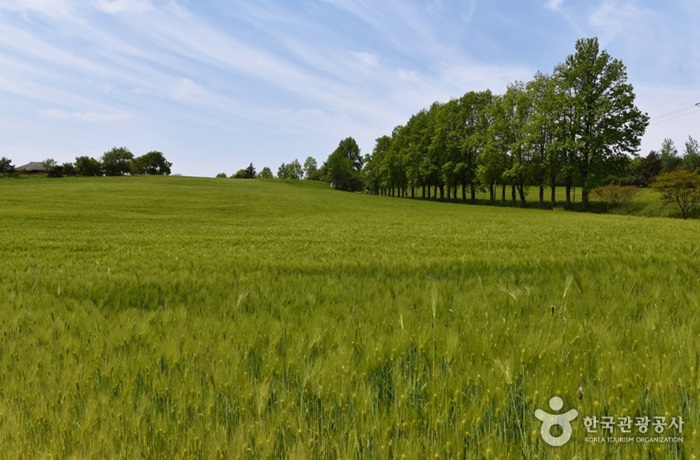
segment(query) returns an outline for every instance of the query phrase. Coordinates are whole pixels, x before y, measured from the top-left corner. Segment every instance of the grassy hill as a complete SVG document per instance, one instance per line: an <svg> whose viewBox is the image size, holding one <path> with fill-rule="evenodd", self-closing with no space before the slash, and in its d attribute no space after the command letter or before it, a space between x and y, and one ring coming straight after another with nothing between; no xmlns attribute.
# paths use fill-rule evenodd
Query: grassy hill
<svg viewBox="0 0 700 460"><path fill-rule="evenodd" d="M100 458L579 458L691 458L699 453L700 399L700 301L699 222L428 202L337 192L322 184L303 182L222 180L170 177L0 180L0 447L9 457ZM544 444L534 412L557 394L578 413L571 441L558 449ZM583 418L666 417L663 433L643 435L633 423L630 435L618 428L588 433ZM586 441L587 436L678 436L683 442L633 442L624 445ZM680 416L684 422L682 430L668 425Z"/></svg>

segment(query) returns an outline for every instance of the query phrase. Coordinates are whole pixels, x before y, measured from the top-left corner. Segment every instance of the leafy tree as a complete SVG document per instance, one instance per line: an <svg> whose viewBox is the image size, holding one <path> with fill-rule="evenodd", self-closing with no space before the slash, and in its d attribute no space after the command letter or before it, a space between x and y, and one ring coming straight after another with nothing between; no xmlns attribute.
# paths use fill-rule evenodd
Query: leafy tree
<svg viewBox="0 0 700 460"><path fill-rule="evenodd" d="M338 147L328 158L326 162L327 174L332 187L337 189L349 191L357 191L362 189L361 171L363 163L359 147L356 142L352 137L348 137L340 142Z"/></svg>
<svg viewBox="0 0 700 460"><path fill-rule="evenodd" d="M636 185L646 187L650 185L662 171L662 163L660 155L655 151L651 150L646 157L640 158L638 166L635 172L636 181Z"/></svg>
<svg viewBox="0 0 700 460"><path fill-rule="evenodd" d="M260 179L270 179L274 178L274 176L270 168L268 167L264 167L260 172L257 177Z"/></svg>
<svg viewBox="0 0 700 460"><path fill-rule="evenodd" d="M678 151L672 139L666 138L662 143L660 151L660 156L662 172L668 172L673 171L679 168L682 162L682 158L678 157Z"/></svg>
<svg viewBox="0 0 700 460"><path fill-rule="evenodd" d="M52 158L48 158L42 162L42 165L46 171L50 171L54 168L58 166L58 165L57 161Z"/></svg>
<svg viewBox="0 0 700 460"><path fill-rule="evenodd" d="M233 178L238 179L252 179L256 177L256 173L254 165L251 162L247 168L238 170L233 176Z"/></svg>
<svg viewBox="0 0 700 460"><path fill-rule="evenodd" d="M312 178L316 176L316 172L318 171L318 167L316 159L310 156L306 158L303 166L304 174L304 178L307 180L313 180Z"/></svg>
<svg viewBox="0 0 700 460"><path fill-rule="evenodd" d="M683 219L687 219L692 211L700 202L700 176L696 173L685 170L678 170L669 172L662 173L652 185L654 189L660 192L663 200L666 204L675 203L681 212Z"/></svg>
<svg viewBox="0 0 700 460"><path fill-rule="evenodd" d="M302 179L304 174L304 170L301 165L297 159L294 159L291 163L287 165L287 176L289 179L298 180Z"/></svg>
<svg viewBox="0 0 700 460"><path fill-rule="evenodd" d="M66 162L61 165L63 169L63 174L67 176L74 176L78 173L74 164L70 162Z"/></svg>
<svg viewBox="0 0 700 460"><path fill-rule="evenodd" d="M278 169L277 177L280 179L287 179L298 180L302 178L304 173L303 169L301 165L297 159L288 164L282 163Z"/></svg>
<svg viewBox="0 0 700 460"><path fill-rule="evenodd" d="M226 178L228 177L227 174L222 172L223 173L219 173L215 176L217 179L222 178Z"/></svg>
<svg viewBox="0 0 700 460"><path fill-rule="evenodd" d="M64 169L62 165L58 164L58 162L52 158L48 158L42 162L43 167L47 170L47 176L51 178L58 178L63 177L63 169Z"/></svg>
<svg viewBox="0 0 700 460"><path fill-rule="evenodd" d="M170 175L172 163L167 161L163 153L156 151L152 151L134 159L131 164L131 174L160 175Z"/></svg>
<svg viewBox="0 0 700 460"><path fill-rule="evenodd" d="M527 140L532 149L532 161L531 170L533 184L539 187L539 204L544 206L545 185L549 185L551 192L550 200L554 204L556 200L556 191L559 160L557 153L555 138L559 116L557 116L557 99L559 95L555 79L548 75L538 72L526 86L532 105L532 111L530 120L525 129Z"/></svg>
<svg viewBox="0 0 700 460"><path fill-rule="evenodd" d="M79 156L81 157L76 157L75 168L77 175L82 176L100 176L103 174L103 170L102 165L99 160L91 157L85 156Z"/></svg>
<svg viewBox="0 0 700 460"><path fill-rule="evenodd" d="M125 147L115 147L104 153L102 157L102 163L104 170L106 176L119 176L129 174L131 170L131 163L134 158L134 154Z"/></svg>
<svg viewBox="0 0 700 460"><path fill-rule="evenodd" d="M0 158L0 175L4 176L8 176L16 174L15 173L15 167L10 159L5 157L1 157L3 158Z"/></svg>
<svg viewBox="0 0 700 460"><path fill-rule="evenodd" d="M634 105L635 96L632 85L627 82L627 71L622 61L612 58L605 50L600 51L597 38L579 39L575 47L575 52L556 68L560 83L566 95L566 104L570 109L572 130L566 142L572 147L583 188L582 195L583 208L587 209L589 193L600 177L608 173L611 167L618 167L626 161L627 155L635 153L640 145L641 138L648 124L649 117Z"/></svg>
<svg viewBox="0 0 700 460"><path fill-rule="evenodd" d="M696 171L700 170L700 145L697 140L690 136L689 137L685 144L684 154L682 159L684 168L692 171Z"/></svg>

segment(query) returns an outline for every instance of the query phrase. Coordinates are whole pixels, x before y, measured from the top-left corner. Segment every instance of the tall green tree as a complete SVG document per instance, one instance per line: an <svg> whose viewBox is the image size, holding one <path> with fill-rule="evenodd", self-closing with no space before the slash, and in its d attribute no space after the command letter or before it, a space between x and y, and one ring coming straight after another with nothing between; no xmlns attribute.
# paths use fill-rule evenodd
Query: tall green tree
<svg viewBox="0 0 700 460"><path fill-rule="evenodd" d="M338 146L334 152L330 154L326 162L326 166L328 179L332 187L337 189L349 191L357 191L361 190L363 184L361 174L363 163L363 159L359 147L356 142L352 137L348 137L340 142Z"/></svg>
<svg viewBox="0 0 700 460"><path fill-rule="evenodd" d="M257 177L261 179L270 179L274 178L272 171L269 167L264 167L260 172Z"/></svg>
<svg viewBox="0 0 700 460"><path fill-rule="evenodd" d="M700 145L697 140L690 136L686 142L685 142L683 158L683 166L687 169L691 171L696 171L700 170Z"/></svg>
<svg viewBox="0 0 700 460"><path fill-rule="evenodd" d="M110 176L119 176L129 174L131 170L131 163L134 158L133 154L127 147L115 147L104 153L101 159L105 175Z"/></svg>
<svg viewBox="0 0 700 460"><path fill-rule="evenodd" d="M99 160L91 157L85 156L76 157L75 163L75 167L77 175L82 176L99 176L103 175L103 167Z"/></svg>
<svg viewBox="0 0 700 460"><path fill-rule="evenodd" d="M606 176L611 168L626 164L627 155L636 153L649 120L648 115L640 111L634 104L635 96L632 85L627 82L626 66L620 60L612 58L605 50L600 50L597 38L578 39L575 48L575 53L567 57L564 63L557 66L556 72L567 96L567 104L571 110L572 131L568 140L573 149L582 187L582 203L584 210L588 206L590 190L595 186L600 178Z"/></svg>
<svg viewBox="0 0 700 460"><path fill-rule="evenodd" d="M679 156L678 151L673 140L669 138L663 140L660 150L660 156L662 172L669 172L675 170L679 168L682 162L682 158Z"/></svg>
<svg viewBox="0 0 700 460"><path fill-rule="evenodd" d="M316 159L311 156L308 156L305 161L303 166L304 176L305 180L318 180L314 178L317 176L318 167Z"/></svg>
<svg viewBox="0 0 700 460"><path fill-rule="evenodd" d="M531 117L526 129L528 140L532 150L531 167L532 183L538 187L539 205L544 205L545 186L549 184L551 192L550 199L553 205L556 201L556 190L559 161L555 144L555 134L559 118L557 114L557 91L555 81L551 76L539 72L526 84L532 105Z"/></svg>
<svg viewBox="0 0 700 460"><path fill-rule="evenodd" d="M170 175L171 171L172 163L165 158L164 154L158 151L152 151L134 159L131 164L131 174L160 175Z"/></svg>
<svg viewBox="0 0 700 460"><path fill-rule="evenodd" d="M491 121L490 115L494 97L492 93L488 91L465 93L458 101L459 112L458 123L455 128L454 138L459 143L461 155L460 160L454 167L460 177L462 185L462 198L466 201L466 187L470 189L470 198L473 203L476 199L477 175L477 168L487 140L487 134Z"/></svg>

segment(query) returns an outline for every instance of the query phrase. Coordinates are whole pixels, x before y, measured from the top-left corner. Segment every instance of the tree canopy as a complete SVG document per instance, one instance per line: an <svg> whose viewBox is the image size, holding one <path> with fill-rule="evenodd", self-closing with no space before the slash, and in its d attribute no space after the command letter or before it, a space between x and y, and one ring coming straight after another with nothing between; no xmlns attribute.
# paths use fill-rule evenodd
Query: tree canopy
<svg viewBox="0 0 700 460"><path fill-rule="evenodd" d="M586 208L591 190L627 173L631 156L638 151L649 117L635 106L635 96L623 63L600 48L596 37L576 41L575 51L556 67L551 75L538 72L530 82L511 82L504 94L494 95L489 91L469 92L446 103L436 102L412 116L404 125L397 126L391 134L379 137L372 153L366 157L362 174L365 186L374 193L414 196L417 188L423 192L420 196L467 200L467 191L472 202L478 189L488 191L491 201L510 199L525 206L529 185L539 186L539 202L544 205L544 188L551 187L551 202L556 203L556 187L564 185L567 205L572 203L571 192L574 186L583 187L582 205ZM343 141L326 163L331 184L346 184L358 162L359 152L351 159L345 152Z"/></svg>
<svg viewBox="0 0 700 460"><path fill-rule="evenodd" d="M360 173L363 165L363 161L359 147L356 142L352 137L348 137L340 142L335 151L329 155L325 165L330 183L333 188L348 191L357 191L362 189L363 183Z"/></svg>

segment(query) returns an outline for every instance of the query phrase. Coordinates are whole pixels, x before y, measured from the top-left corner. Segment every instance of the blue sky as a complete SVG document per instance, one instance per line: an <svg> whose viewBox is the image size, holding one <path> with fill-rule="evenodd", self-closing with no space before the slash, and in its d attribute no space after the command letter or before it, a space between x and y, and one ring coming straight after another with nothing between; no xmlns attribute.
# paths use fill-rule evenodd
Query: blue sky
<svg viewBox="0 0 700 460"><path fill-rule="evenodd" d="M62 163L81 155L99 157L113 146L126 146L136 155L159 149L174 163L173 173L210 177L221 171L230 174L252 162L258 170L313 155L321 164L344 137L354 136L364 154L372 151L374 140L434 101L446 101L472 90L503 92L510 81L530 79L536 71L550 72L573 51L576 38L596 36L612 56L623 60L637 95L637 105L652 117L642 145L642 154L659 147L665 137L673 138L680 151L689 135L700 139L700 41L700 3L695 0L403 0L0 0L0 156L10 157L15 165L51 157Z"/></svg>

